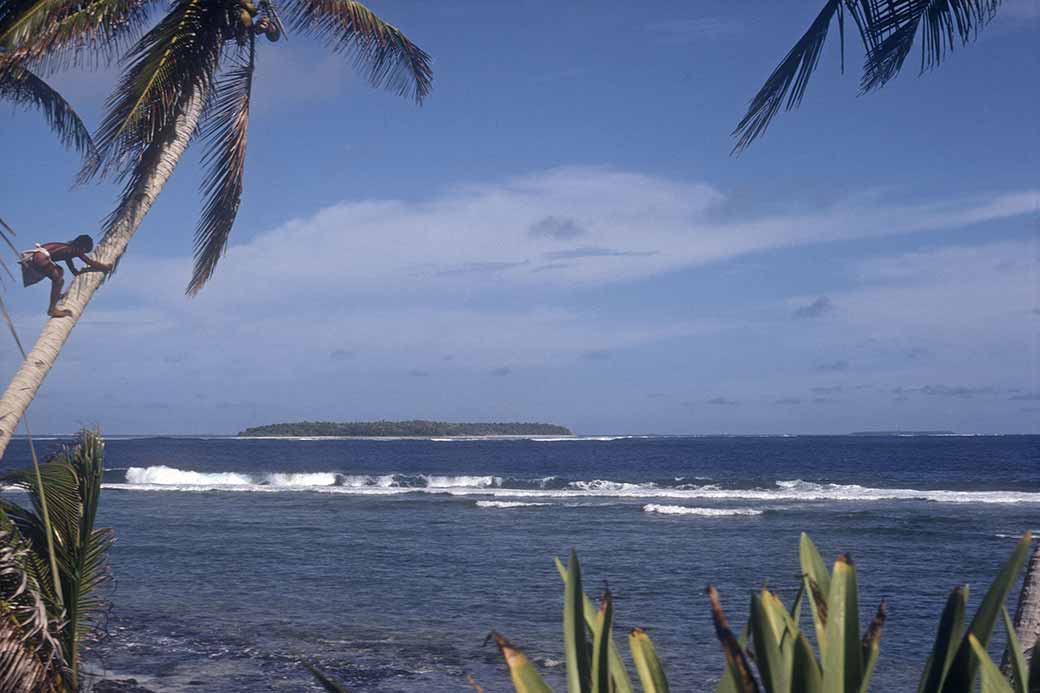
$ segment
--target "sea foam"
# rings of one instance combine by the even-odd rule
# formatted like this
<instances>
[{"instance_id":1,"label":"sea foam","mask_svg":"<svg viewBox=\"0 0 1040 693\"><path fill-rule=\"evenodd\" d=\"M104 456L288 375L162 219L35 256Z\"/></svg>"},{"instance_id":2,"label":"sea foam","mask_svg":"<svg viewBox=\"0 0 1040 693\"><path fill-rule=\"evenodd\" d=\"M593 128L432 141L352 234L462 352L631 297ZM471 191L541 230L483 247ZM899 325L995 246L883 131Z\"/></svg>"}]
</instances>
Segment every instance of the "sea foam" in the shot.
<instances>
[{"instance_id":1,"label":"sea foam","mask_svg":"<svg viewBox=\"0 0 1040 693\"><path fill-rule=\"evenodd\" d=\"M1040 493L1023 491L983 491L871 487L855 484L818 483L799 479L777 481L769 488L729 488L719 483L697 484L674 482L635 482L605 479L565 480L554 477L532 478L515 478L487 475L386 474L382 475L346 474L331 471L298 473L200 472L161 466L127 468L124 484L106 483L105 487L129 490L171 490L190 491L213 490L257 491L264 492L302 490L357 495L382 495L421 493L461 496L486 496L503 499L567 499L604 498L691 501L699 500L761 502L842 502L921 501L943 503L1040 504Z\"/></svg>"},{"instance_id":2,"label":"sea foam","mask_svg":"<svg viewBox=\"0 0 1040 693\"><path fill-rule=\"evenodd\" d=\"M752 516L761 515L764 511L750 508L712 508L654 504L647 504L642 507L643 512L672 515L694 515L710 517L737 516Z\"/></svg>"},{"instance_id":3,"label":"sea foam","mask_svg":"<svg viewBox=\"0 0 1040 693\"><path fill-rule=\"evenodd\" d=\"M481 508L506 509L525 507L530 507L547 506L551 503L539 502L502 501L493 501L481 500L476 502L476 506Z\"/></svg>"}]
</instances>

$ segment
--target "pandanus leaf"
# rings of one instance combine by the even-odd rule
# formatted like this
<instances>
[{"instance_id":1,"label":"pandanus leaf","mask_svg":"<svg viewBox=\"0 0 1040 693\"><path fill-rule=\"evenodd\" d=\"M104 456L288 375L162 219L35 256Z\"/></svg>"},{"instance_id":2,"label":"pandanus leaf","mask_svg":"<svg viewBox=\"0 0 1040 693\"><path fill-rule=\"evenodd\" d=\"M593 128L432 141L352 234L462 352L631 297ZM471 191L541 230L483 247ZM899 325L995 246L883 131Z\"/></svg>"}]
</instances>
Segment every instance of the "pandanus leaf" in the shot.
<instances>
[{"instance_id":1,"label":"pandanus leaf","mask_svg":"<svg viewBox=\"0 0 1040 693\"><path fill-rule=\"evenodd\" d=\"M815 657L809 639L802 633L798 633L794 644L793 663L790 693L823 693L823 676L818 662Z\"/></svg>"},{"instance_id":2,"label":"pandanus leaf","mask_svg":"<svg viewBox=\"0 0 1040 693\"><path fill-rule=\"evenodd\" d=\"M985 648L974 634L969 633L966 639L969 644L973 659L980 672L981 684L981 693L1015 693L998 668L992 661ZM964 690L969 692L970 688Z\"/></svg>"},{"instance_id":3,"label":"pandanus leaf","mask_svg":"<svg viewBox=\"0 0 1040 693\"><path fill-rule=\"evenodd\" d=\"M1031 532L1027 531L1018 544L987 592L973 618L967 634L976 638L983 649L987 647L998 618L1000 610L1025 563L1027 559L1032 539ZM953 661L946 676L942 689L943 693L956 693L971 690L979 668L978 660L973 655L969 638L965 637L960 643Z\"/></svg>"},{"instance_id":4,"label":"pandanus leaf","mask_svg":"<svg viewBox=\"0 0 1040 693\"><path fill-rule=\"evenodd\" d=\"M629 644L632 656L644 693L669 693L669 686L663 668L651 640L645 631L640 628L634 628L629 635Z\"/></svg>"},{"instance_id":5,"label":"pandanus leaf","mask_svg":"<svg viewBox=\"0 0 1040 693\"><path fill-rule=\"evenodd\" d=\"M1001 609L1008 640L1007 647L1010 656L1013 690L1017 693L1028 693L1029 673L1023 650L1006 607L1002 604Z\"/></svg>"},{"instance_id":6,"label":"pandanus leaf","mask_svg":"<svg viewBox=\"0 0 1040 693\"><path fill-rule=\"evenodd\" d=\"M830 575L815 545L806 533L802 533L800 543L800 559L803 576L803 590L808 596L816 634L817 644L822 658L825 654L827 641L825 632L828 614L827 599L830 588Z\"/></svg>"},{"instance_id":7,"label":"pandanus leaf","mask_svg":"<svg viewBox=\"0 0 1040 693\"><path fill-rule=\"evenodd\" d=\"M943 682L955 655L962 637L967 598L969 593L968 585L953 588L948 598L941 617L934 645L918 689L919 693L937 693L941 690Z\"/></svg>"},{"instance_id":8,"label":"pandanus leaf","mask_svg":"<svg viewBox=\"0 0 1040 693\"><path fill-rule=\"evenodd\" d=\"M509 668L516 693L552 693L552 691L542 678L528 658L507 639L496 632L492 635Z\"/></svg>"},{"instance_id":9,"label":"pandanus leaf","mask_svg":"<svg viewBox=\"0 0 1040 693\"><path fill-rule=\"evenodd\" d=\"M608 644L611 676L615 693L633 693L632 683L616 642L611 638ZM585 622L595 638L597 632L596 625L598 611L593 602L587 595L583 594L582 597ZM566 585L567 577L567 569L558 558L554 558L554 562L562 580Z\"/></svg>"},{"instance_id":10,"label":"pandanus leaf","mask_svg":"<svg viewBox=\"0 0 1040 693\"><path fill-rule=\"evenodd\" d=\"M770 613L772 609L765 603L769 600L768 591L761 595L753 593L750 620L752 637L756 656L756 663L762 677L763 683L768 693L785 693L790 690L790 674L793 657L793 647L789 646L786 651L782 648L781 641L786 635L786 629L775 627Z\"/></svg>"},{"instance_id":11,"label":"pandanus leaf","mask_svg":"<svg viewBox=\"0 0 1040 693\"><path fill-rule=\"evenodd\" d=\"M799 588L791 607L790 613L792 622L800 628L801 614L801 609L804 602L806 591L806 587L804 579L800 583Z\"/></svg>"},{"instance_id":12,"label":"pandanus leaf","mask_svg":"<svg viewBox=\"0 0 1040 693\"><path fill-rule=\"evenodd\" d=\"M565 590L563 617L565 654L568 686L569 693L587 693L591 689L590 680L590 669L585 631L582 587L580 566L576 553L572 548L570 555Z\"/></svg>"},{"instance_id":13,"label":"pandanus leaf","mask_svg":"<svg viewBox=\"0 0 1040 693\"><path fill-rule=\"evenodd\" d=\"M862 650L863 672L859 688L859 693L867 693L870 681L878 658L881 632L887 617L886 601L882 600L874 617L866 632L862 641Z\"/></svg>"},{"instance_id":14,"label":"pandanus leaf","mask_svg":"<svg viewBox=\"0 0 1040 693\"><path fill-rule=\"evenodd\" d=\"M862 677L862 653L859 632L858 607L858 592L855 570L849 557L843 553L836 559L827 600L828 610L826 629L826 645L823 661L823 673L824 689L828 691L852 693L858 691Z\"/></svg>"},{"instance_id":15,"label":"pandanus leaf","mask_svg":"<svg viewBox=\"0 0 1040 693\"><path fill-rule=\"evenodd\" d=\"M714 693L742 693L743 689L739 687L734 676L734 670L728 664ZM740 651L746 651L747 643L750 636L750 623L744 625L745 626L740 637L736 641L737 646Z\"/></svg>"},{"instance_id":16,"label":"pandanus leaf","mask_svg":"<svg viewBox=\"0 0 1040 693\"><path fill-rule=\"evenodd\" d=\"M608 591L603 598L602 604L598 612L594 631L592 669L592 687L593 693L611 693L611 686L609 645L612 638L613 608L612 597Z\"/></svg>"},{"instance_id":17,"label":"pandanus leaf","mask_svg":"<svg viewBox=\"0 0 1040 693\"><path fill-rule=\"evenodd\" d=\"M723 649L727 662L727 670L720 683L718 690L722 693L759 693L758 685L751 672L751 667L743 646L734 635L722 608L717 590L713 586L709 585L706 591L709 598L716 635Z\"/></svg>"}]
</instances>

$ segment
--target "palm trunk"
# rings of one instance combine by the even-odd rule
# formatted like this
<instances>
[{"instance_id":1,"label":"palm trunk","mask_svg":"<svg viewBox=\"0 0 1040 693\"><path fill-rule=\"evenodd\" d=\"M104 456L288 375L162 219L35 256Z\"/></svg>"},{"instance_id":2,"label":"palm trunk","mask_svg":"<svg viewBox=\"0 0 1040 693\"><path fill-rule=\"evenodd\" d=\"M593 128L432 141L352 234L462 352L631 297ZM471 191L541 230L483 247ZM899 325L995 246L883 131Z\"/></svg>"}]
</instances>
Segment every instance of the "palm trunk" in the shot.
<instances>
[{"instance_id":1,"label":"palm trunk","mask_svg":"<svg viewBox=\"0 0 1040 693\"><path fill-rule=\"evenodd\" d=\"M1024 652L1028 665L1040 636L1040 544L1038 544L1031 559L1023 582L1015 615L1014 625L1017 637ZM1002 667L1006 673L1010 673L1010 654L1006 651Z\"/></svg>"},{"instance_id":2,"label":"palm trunk","mask_svg":"<svg viewBox=\"0 0 1040 693\"><path fill-rule=\"evenodd\" d=\"M50 319L0 399L0 456L1 458L19 422L33 399L91 298L105 277L101 272L86 272L75 278L61 307L72 311L72 317ZM154 166L139 182L119 207L116 218L104 240L96 249L94 257L105 263L114 263L123 255L131 238L154 202L187 146L196 128L204 99L194 96L185 99L183 108L176 118L169 139L159 151Z\"/></svg>"}]
</instances>

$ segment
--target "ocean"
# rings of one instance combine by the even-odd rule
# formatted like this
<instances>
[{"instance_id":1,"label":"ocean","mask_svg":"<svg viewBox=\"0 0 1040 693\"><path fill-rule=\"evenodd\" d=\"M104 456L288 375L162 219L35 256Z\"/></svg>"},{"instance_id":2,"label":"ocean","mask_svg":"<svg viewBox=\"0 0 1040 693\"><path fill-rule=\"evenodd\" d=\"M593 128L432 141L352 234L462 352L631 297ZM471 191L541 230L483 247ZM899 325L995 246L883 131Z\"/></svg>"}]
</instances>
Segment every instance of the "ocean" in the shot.
<instances>
[{"instance_id":1,"label":"ocean","mask_svg":"<svg viewBox=\"0 0 1040 693\"><path fill-rule=\"evenodd\" d=\"M156 691L318 691L299 662L311 661L355 691L463 691L469 674L487 691L512 690L498 653L485 636L496 629L522 648L555 686L563 683L561 626L562 584L551 560L577 548L590 595L609 587L616 599L617 634L639 625L649 630L676 691L711 691L724 665L703 588L717 586L731 623L744 626L750 592L766 584L789 602L797 589L799 532L808 531L829 563L840 552L850 553L857 567L864 624L883 597L890 606L873 691L914 690L950 588L969 582L972 610L1025 529L1040 530L1040 436L604 437L541 440L294 440L203 438L109 438L100 523L116 530L105 638L90 656L94 666L116 677L132 676ZM8 468L29 464L25 441L14 441L5 461ZM38 442L44 451L60 444L53 439Z\"/></svg>"}]
</instances>

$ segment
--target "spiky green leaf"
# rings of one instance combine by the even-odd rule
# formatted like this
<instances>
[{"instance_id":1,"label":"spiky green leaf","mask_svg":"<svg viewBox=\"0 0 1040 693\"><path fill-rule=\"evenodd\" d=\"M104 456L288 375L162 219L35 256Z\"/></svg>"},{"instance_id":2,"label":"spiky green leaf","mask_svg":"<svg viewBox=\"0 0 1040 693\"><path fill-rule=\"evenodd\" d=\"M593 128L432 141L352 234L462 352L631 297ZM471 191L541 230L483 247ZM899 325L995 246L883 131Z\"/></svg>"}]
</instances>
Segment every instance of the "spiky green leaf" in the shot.
<instances>
[{"instance_id":1,"label":"spiky green leaf","mask_svg":"<svg viewBox=\"0 0 1040 693\"><path fill-rule=\"evenodd\" d=\"M613 613L613 599L608 591L604 596L597 617L593 641L591 677L593 693L611 693L610 655L609 646L612 639Z\"/></svg>"},{"instance_id":2,"label":"spiky green leaf","mask_svg":"<svg viewBox=\"0 0 1040 693\"><path fill-rule=\"evenodd\" d=\"M790 690L791 682L790 678L794 647L787 629L780 625L775 625L770 607L766 604L768 593L761 594L756 593L752 595L752 605L750 617L752 640L756 656L756 664L761 674L767 693L785 693ZM782 641L789 643L785 649L782 645Z\"/></svg>"},{"instance_id":3,"label":"spiky green leaf","mask_svg":"<svg viewBox=\"0 0 1040 693\"><path fill-rule=\"evenodd\" d=\"M1001 606L1005 604L1008 595L1027 559L1032 539L1031 533L1027 531L1017 545L986 593L972 620L967 634L974 636L984 649L988 646L989 641L1000 613ZM944 693L957 693L971 689L978 671L978 661L972 654L972 650L968 637L964 637L961 641L946 676L942 689Z\"/></svg>"},{"instance_id":4,"label":"spiky green leaf","mask_svg":"<svg viewBox=\"0 0 1040 693\"><path fill-rule=\"evenodd\" d=\"M633 693L632 683L616 642L611 638L609 644L610 670L615 693ZM582 597L583 605L583 612L586 625L595 638L597 632L596 627L598 611L591 599L583 593ZM554 557L554 563L561 578L565 585L567 580L567 569L559 559Z\"/></svg>"},{"instance_id":5,"label":"spiky green leaf","mask_svg":"<svg viewBox=\"0 0 1040 693\"><path fill-rule=\"evenodd\" d=\"M828 617L826 627L826 648L823 658L823 677L825 691L857 693L862 679L862 651L859 633L858 600L858 590L855 570L850 558L843 554L835 562L828 597Z\"/></svg>"},{"instance_id":6,"label":"spiky green leaf","mask_svg":"<svg viewBox=\"0 0 1040 693\"><path fill-rule=\"evenodd\" d=\"M800 562L803 575L803 592L807 595L815 629L817 645L823 658L825 654L827 644L826 627L828 612L827 599L830 588L830 574L816 546L807 534L803 532L800 539Z\"/></svg>"},{"instance_id":7,"label":"spiky green leaf","mask_svg":"<svg viewBox=\"0 0 1040 693\"><path fill-rule=\"evenodd\" d=\"M795 641L794 648L791 687L791 693L823 693L823 676L818 662L813 652L812 647L808 639L804 634L799 632Z\"/></svg>"},{"instance_id":8,"label":"spiky green leaf","mask_svg":"<svg viewBox=\"0 0 1040 693\"><path fill-rule=\"evenodd\" d=\"M932 651L924 671L919 688L919 693L938 693L942 688L943 682L956 653L962 638L966 605L968 594L968 586L953 588L948 598L940 619Z\"/></svg>"},{"instance_id":9,"label":"spiky green leaf","mask_svg":"<svg viewBox=\"0 0 1040 693\"><path fill-rule=\"evenodd\" d=\"M728 693L758 693L759 687L751 671L751 666L743 645L734 635L722 608L718 592L713 586L709 585L706 590L709 598L713 622L717 638L722 646L727 662L728 682L725 676L720 683L720 689Z\"/></svg>"},{"instance_id":10,"label":"spiky green leaf","mask_svg":"<svg viewBox=\"0 0 1040 693\"><path fill-rule=\"evenodd\" d=\"M1023 650L1016 633L1010 616L1005 605L1000 605L1007 638L1007 649L1011 666L1012 682L1015 693L1028 693L1029 679L1029 673Z\"/></svg>"},{"instance_id":11,"label":"spiky green leaf","mask_svg":"<svg viewBox=\"0 0 1040 693\"><path fill-rule=\"evenodd\" d=\"M642 628L635 628L629 632L629 645L633 661L637 671L644 693L668 693L670 689L665 672L650 638Z\"/></svg>"},{"instance_id":12,"label":"spiky green leaf","mask_svg":"<svg viewBox=\"0 0 1040 693\"><path fill-rule=\"evenodd\" d=\"M572 693L588 693L591 688L590 676L591 672L588 657L582 598L583 596L580 565L575 551L572 549L570 555L565 588L563 618L565 654L567 672L568 690Z\"/></svg>"},{"instance_id":13,"label":"spiky green leaf","mask_svg":"<svg viewBox=\"0 0 1040 693\"><path fill-rule=\"evenodd\" d=\"M992 661L985 648L974 634L969 633L966 638L973 658L980 672L981 686L981 693L1015 693L998 668ZM963 689L966 691L971 689Z\"/></svg>"},{"instance_id":14,"label":"spiky green leaf","mask_svg":"<svg viewBox=\"0 0 1040 693\"><path fill-rule=\"evenodd\" d=\"M505 637L497 633L492 633L494 639L508 666L516 693L552 693L552 691L542 678L528 658Z\"/></svg>"}]
</instances>

